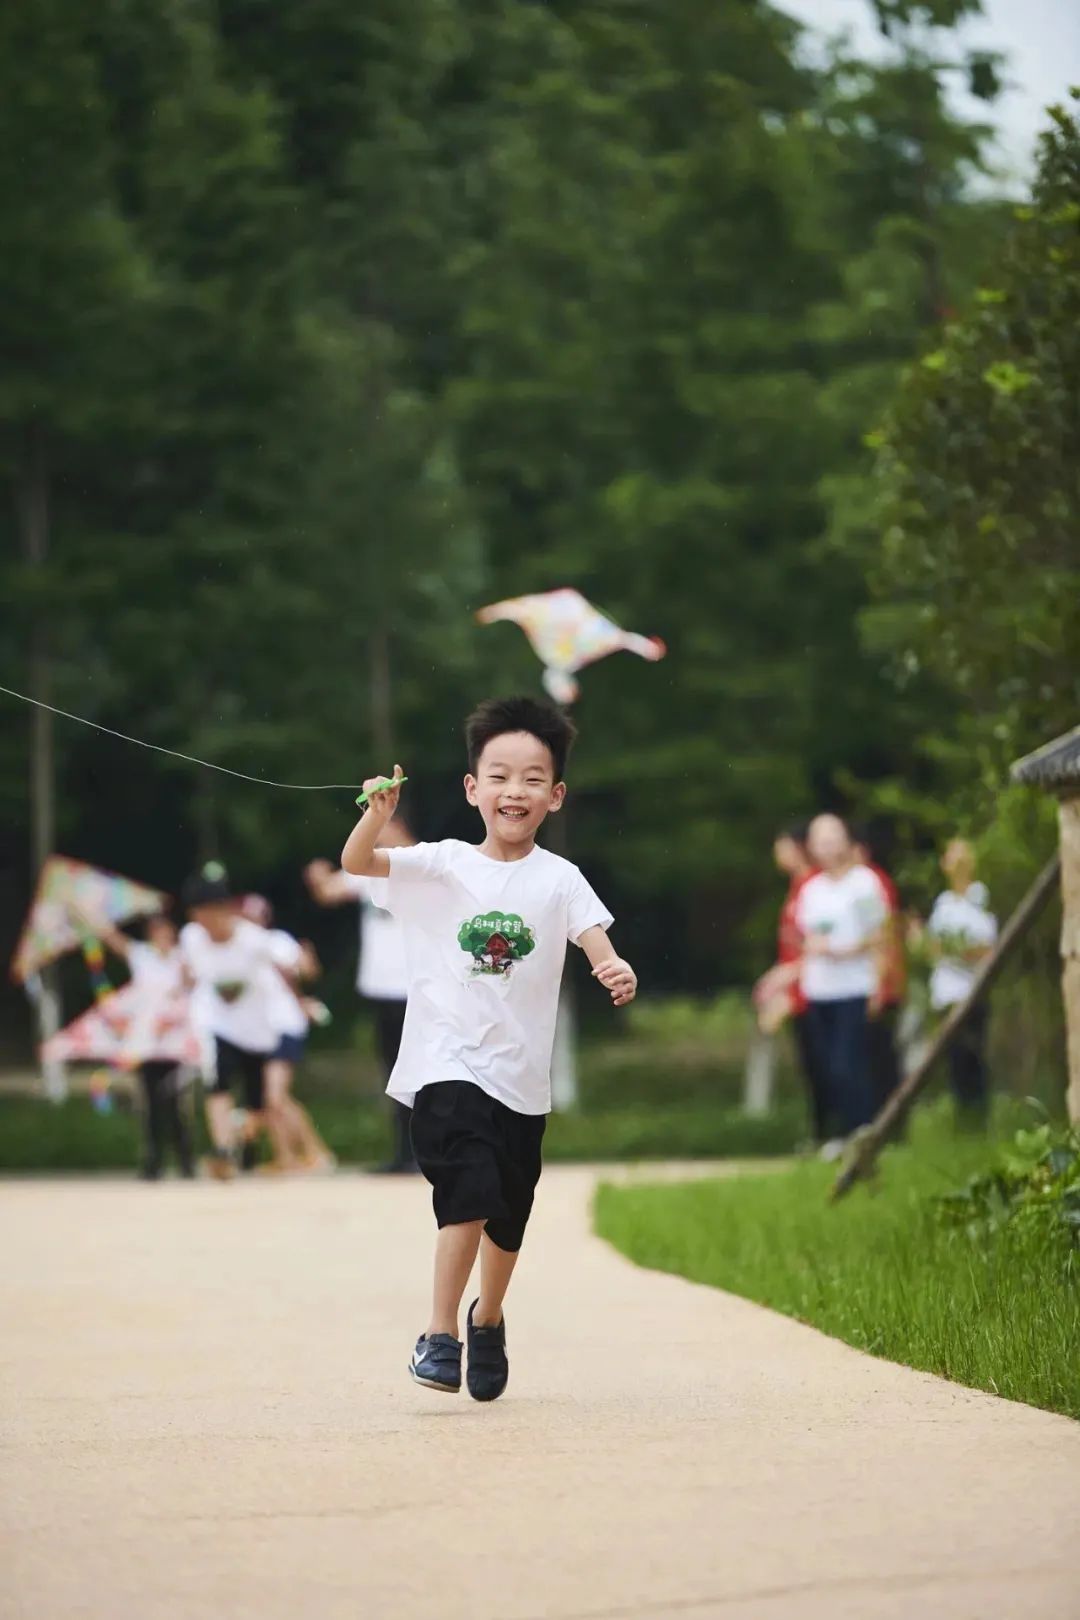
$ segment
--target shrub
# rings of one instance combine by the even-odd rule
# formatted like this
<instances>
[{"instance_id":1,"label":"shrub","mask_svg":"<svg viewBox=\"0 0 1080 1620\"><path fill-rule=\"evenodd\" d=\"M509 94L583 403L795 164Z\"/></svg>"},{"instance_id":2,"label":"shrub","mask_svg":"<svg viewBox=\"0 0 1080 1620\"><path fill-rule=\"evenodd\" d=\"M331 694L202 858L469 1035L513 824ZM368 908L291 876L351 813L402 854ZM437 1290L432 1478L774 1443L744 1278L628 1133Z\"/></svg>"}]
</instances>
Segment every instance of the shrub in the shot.
<instances>
[{"instance_id":1,"label":"shrub","mask_svg":"<svg viewBox=\"0 0 1080 1620\"><path fill-rule=\"evenodd\" d=\"M1080 1264L1080 1133L1044 1123L1035 1129L1017 1131L1011 1146L1001 1151L991 1169L971 1177L963 1188L938 1198L937 1207L942 1221L963 1228L974 1242L984 1244L1008 1225L1031 1231L1048 1245L1061 1244L1068 1271Z\"/></svg>"}]
</instances>

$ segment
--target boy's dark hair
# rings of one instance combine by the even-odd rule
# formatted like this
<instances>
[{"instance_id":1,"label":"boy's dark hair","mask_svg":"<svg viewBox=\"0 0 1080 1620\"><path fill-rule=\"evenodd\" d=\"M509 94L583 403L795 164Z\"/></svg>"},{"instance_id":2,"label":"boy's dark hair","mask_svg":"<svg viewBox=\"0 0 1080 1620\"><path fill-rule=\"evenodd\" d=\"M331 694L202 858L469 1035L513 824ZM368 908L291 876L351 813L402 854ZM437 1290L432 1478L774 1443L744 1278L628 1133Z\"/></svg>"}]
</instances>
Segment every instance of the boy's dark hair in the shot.
<instances>
[{"instance_id":1,"label":"boy's dark hair","mask_svg":"<svg viewBox=\"0 0 1080 1620\"><path fill-rule=\"evenodd\" d=\"M776 840L787 838L798 844L800 848L805 849L809 833L809 820L804 818L791 820L780 827L776 834Z\"/></svg>"},{"instance_id":2,"label":"boy's dark hair","mask_svg":"<svg viewBox=\"0 0 1080 1620\"><path fill-rule=\"evenodd\" d=\"M548 749L552 756L555 782L562 780L570 749L576 736L576 729L569 717L552 703L523 696L519 697L488 699L479 704L466 720L465 731L469 772L475 775L481 754L488 743L498 736L523 731L533 736Z\"/></svg>"}]
</instances>

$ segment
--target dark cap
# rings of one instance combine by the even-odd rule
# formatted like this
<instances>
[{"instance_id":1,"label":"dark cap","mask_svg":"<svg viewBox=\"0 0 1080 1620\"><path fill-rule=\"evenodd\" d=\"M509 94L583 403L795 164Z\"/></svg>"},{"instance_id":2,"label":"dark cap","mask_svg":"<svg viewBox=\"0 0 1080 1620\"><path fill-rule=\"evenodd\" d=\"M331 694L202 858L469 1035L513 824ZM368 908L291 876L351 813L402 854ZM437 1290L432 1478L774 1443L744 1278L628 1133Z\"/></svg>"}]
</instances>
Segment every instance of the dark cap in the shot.
<instances>
[{"instance_id":1,"label":"dark cap","mask_svg":"<svg viewBox=\"0 0 1080 1620\"><path fill-rule=\"evenodd\" d=\"M207 863L186 881L181 892L182 903L187 910L204 905L230 902L233 896L225 869L219 862L212 861Z\"/></svg>"}]
</instances>

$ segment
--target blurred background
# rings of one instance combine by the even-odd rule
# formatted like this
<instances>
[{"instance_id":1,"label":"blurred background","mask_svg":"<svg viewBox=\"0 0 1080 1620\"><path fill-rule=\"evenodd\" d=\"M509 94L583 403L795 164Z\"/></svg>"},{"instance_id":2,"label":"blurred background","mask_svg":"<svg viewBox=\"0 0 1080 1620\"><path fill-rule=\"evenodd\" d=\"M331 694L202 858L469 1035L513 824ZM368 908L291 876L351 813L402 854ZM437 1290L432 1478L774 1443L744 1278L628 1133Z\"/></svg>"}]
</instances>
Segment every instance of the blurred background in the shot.
<instances>
[{"instance_id":1,"label":"blurred background","mask_svg":"<svg viewBox=\"0 0 1080 1620\"><path fill-rule=\"evenodd\" d=\"M662 664L615 655L584 673L571 781L570 852L609 902L644 995L627 1020L581 995L581 1114L561 1124L567 1153L786 1151L803 1131L801 1097L785 1063L766 1119L741 1113L751 983L771 960L783 886L770 861L776 828L828 806L868 821L908 908L926 913L946 837L971 835L998 915L1006 916L1055 845L1053 801L1006 786L1010 761L1077 723L1080 283L1061 246L1080 196L1080 146L1068 84L1080 80L1080 19L1071 0L799 0L664 0L315 0L288 8L257 0L39 0L0 19L0 460L9 495L0 573L0 683L160 747L282 782L348 782L403 761L410 816L420 837L472 836L461 792L463 715L481 695L538 689L539 667L519 629L474 622L485 602L572 585L628 628L667 642ZM11 956L41 860L53 849L173 892L201 860L221 858L238 886L270 895L282 924L317 943L334 1023L316 1036L307 1084L330 1143L344 1156L376 1153L383 1126L369 1020L353 995L356 915L316 909L300 877L312 857L336 857L353 818L352 794L297 794L250 785L49 717L0 694L0 955ZM994 1003L993 1066L998 1088L1061 1108L1064 1064L1054 908L1018 951ZM21 988L0 993L0 1160L42 1162L31 1009ZM121 1116L93 1121L93 1144L53 1141L51 1163L132 1162ZM91 1000L82 962L62 968L65 1018Z\"/></svg>"}]
</instances>

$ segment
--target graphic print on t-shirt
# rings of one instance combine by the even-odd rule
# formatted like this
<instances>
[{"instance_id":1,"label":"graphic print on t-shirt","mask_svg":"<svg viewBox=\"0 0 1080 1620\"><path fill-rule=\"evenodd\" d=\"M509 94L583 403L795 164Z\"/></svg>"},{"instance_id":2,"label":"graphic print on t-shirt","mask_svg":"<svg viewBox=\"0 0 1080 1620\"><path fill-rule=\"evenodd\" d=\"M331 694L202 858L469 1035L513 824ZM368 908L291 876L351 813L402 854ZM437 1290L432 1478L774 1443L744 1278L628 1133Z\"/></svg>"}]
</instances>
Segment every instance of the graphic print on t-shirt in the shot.
<instances>
[{"instance_id":1,"label":"graphic print on t-shirt","mask_svg":"<svg viewBox=\"0 0 1080 1620\"><path fill-rule=\"evenodd\" d=\"M505 978L511 973L515 963L531 953L536 945L535 933L519 915L493 911L478 914L460 924L457 937L460 947L472 957L471 976L491 976Z\"/></svg>"},{"instance_id":2,"label":"graphic print on t-shirt","mask_svg":"<svg viewBox=\"0 0 1080 1620\"><path fill-rule=\"evenodd\" d=\"M215 982L213 988L218 997L230 1005L238 1001L242 995L247 991L248 985L246 980L225 980Z\"/></svg>"}]
</instances>

